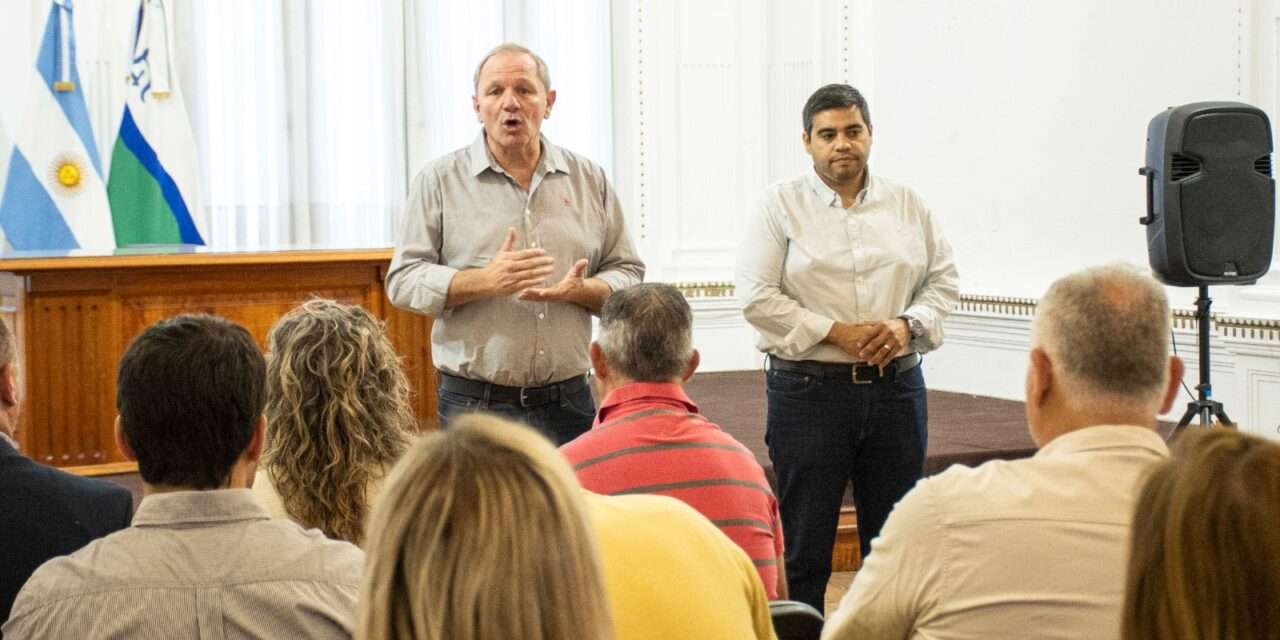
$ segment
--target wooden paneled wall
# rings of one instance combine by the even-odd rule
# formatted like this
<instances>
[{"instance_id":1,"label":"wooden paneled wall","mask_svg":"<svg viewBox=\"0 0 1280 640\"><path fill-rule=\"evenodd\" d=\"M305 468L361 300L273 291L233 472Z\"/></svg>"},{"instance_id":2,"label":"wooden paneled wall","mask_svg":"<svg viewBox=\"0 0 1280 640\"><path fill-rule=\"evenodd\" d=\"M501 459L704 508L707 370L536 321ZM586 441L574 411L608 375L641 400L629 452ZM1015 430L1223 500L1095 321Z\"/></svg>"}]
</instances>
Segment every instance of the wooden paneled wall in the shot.
<instances>
[{"instance_id":1,"label":"wooden paneled wall","mask_svg":"<svg viewBox=\"0 0 1280 640\"><path fill-rule=\"evenodd\" d=\"M0 271L18 276L0 278L0 313L18 333L25 403L18 439L26 454L39 461L65 467L88 467L85 472L118 470L122 459L113 442L116 364L131 339L152 323L180 313L202 312L220 315L245 326L262 345L274 321L304 299L320 296L363 306L385 321L388 333L401 356L413 388L415 411L424 430L436 426L435 381L429 346L430 318L394 308L383 294L382 281L391 251L309 251L254 254L197 254L0 261Z\"/></svg>"}]
</instances>

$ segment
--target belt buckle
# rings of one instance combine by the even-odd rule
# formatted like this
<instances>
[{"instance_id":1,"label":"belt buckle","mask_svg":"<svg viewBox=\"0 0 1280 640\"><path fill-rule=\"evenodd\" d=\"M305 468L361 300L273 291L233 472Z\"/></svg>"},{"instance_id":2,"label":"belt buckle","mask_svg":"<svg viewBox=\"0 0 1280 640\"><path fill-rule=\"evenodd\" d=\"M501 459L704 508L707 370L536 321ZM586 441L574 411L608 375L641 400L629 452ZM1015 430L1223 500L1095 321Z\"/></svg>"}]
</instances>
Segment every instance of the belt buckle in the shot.
<instances>
[{"instance_id":1,"label":"belt buckle","mask_svg":"<svg viewBox=\"0 0 1280 640\"><path fill-rule=\"evenodd\" d=\"M527 390L529 389L525 387L521 387L519 390L519 396L520 406L523 408L529 408Z\"/></svg>"},{"instance_id":2,"label":"belt buckle","mask_svg":"<svg viewBox=\"0 0 1280 640\"><path fill-rule=\"evenodd\" d=\"M854 364L851 370L851 376L853 384L858 385L872 384L877 381L875 378L861 378L859 375L859 370L864 369L874 371L874 367L870 366Z\"/></svg>"}]
</instances>

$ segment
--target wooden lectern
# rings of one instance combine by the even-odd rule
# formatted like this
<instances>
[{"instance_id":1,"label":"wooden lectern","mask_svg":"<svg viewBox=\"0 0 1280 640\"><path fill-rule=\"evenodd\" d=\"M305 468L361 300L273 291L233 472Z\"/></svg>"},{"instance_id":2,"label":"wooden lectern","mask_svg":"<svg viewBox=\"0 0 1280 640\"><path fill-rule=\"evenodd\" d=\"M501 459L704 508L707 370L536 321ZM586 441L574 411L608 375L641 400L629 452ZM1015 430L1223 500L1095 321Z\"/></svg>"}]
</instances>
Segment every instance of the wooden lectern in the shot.
<instances>
[{"instance_id":1,"label":"wooden lectern","mask_svg":"<svg viewBox=\"0 0 1280 640\"><path fill-rule=\"evenodd\" d=\"M92 257L49 257L0 259L0 293L3 297L3 312L17 337L24 405L17 439L25 453L37 461L92 475L133 471L135 466L123 461L113 441L116 365L131 339L156 320L182 313L199 312L220 315L245 326L263 346L268 330L281 315L309 297L323 297L363 306L385 322L391 339L400 354L413 390L414 409L424 430L436 427L435 373L430 358L431 318L394 308L386 298L381 284L393 252L389 249L366 250L316 250L255 253L165 253Z\"/></svg>"}]
</instances>

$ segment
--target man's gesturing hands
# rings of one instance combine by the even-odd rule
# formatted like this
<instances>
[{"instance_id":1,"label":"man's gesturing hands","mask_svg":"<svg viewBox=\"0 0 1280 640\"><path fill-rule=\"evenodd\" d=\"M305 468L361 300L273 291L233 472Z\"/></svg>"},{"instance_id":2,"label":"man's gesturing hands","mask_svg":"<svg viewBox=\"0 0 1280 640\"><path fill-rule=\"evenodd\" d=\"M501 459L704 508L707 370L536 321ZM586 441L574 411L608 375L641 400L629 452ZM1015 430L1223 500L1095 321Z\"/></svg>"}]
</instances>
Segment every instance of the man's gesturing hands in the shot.
<instances>
[{"instance_id":1,"label":"man's gesturing hands","mask_svg":"<svg viewBox=\"0 0 1280 640\"><path fill-rule=\"evenodd\" d=\"M506 238L498 251L487 265L481 269L486 280L486 288L490 296L499 296L513 294L524 291L543 284L546 277L552 273L554 260L544 249L535 248L512 251L517 237L515 228L508 228Z\"/></svg>"},{"instance_id":2,"label":"man's gesturing hands","mask_svg":"<svg viewBox=\"0 0 1280 640\"><path fill-rule=\"evenodd\" d=\"M445 307L451 308L479 299L515 295L521 300L545 302L570 302L597 313L610 291L610 286L598 279L584 277L589 264L587 258L576 261L561 280L552 286L545 286L545 280L554 270L554 259L542 248L513 250L517 236L514 228L508 228L507 235L498 251L485 267L461 270L450 281Z\"/></svg>"},{"instance_id":3,"label":"man's gesturing hands","mask_svg":"<svg viewBox=\"0 0 1280 640\"><path fill-rule=\"evenodd\" d=\"M584 274L589 263L587 259L580 259L571 267L562 280L552 287L532 288L526 289L517 296L522 300L539 301L565 301L578 303L581 298L580 294L584 287Z\"/></svg>"}]
</instances>

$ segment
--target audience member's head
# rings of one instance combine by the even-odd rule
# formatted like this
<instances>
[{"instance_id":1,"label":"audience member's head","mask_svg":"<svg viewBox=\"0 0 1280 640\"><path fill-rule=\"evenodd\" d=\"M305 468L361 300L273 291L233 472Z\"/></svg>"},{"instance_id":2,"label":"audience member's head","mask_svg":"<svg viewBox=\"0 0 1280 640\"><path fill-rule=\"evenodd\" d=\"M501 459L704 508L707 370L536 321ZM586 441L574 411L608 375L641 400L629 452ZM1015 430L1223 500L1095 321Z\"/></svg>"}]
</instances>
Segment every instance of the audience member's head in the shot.
<instances>
[{"instance_id":1,"label":"audience member's head","mask_svg":"<svg viewBox=\"0 0 1280 640\"><path fill-rule=\"evenodd\" d=\"M0 321L0 432L12 438L16 436L21 408L21 400L20 385L18 381L18 363L16 343L14 336L7 323Z\"/></svg>"},{"instance_id":2,"label":"audience member's head","mask_svg":"<svg viewBox=\"0 0 1280 640\"><path fill-rule=\"evenodd\" d=\"M368 557L357 619L358 637L469 640L516 638L535 640L613 637L594 535L573 473L554 446L528 428L490 415L474 414L454 419L449 430L434 433L415 444L395 468L371 522L367 546Z\"/></svg>"},{"instance_id":3,"label":"audience member's head","mask_svg":"<svg viewBox=\"0 0 1280 640\"><path fill-rule=\"evenodd\" d=\"M1054 282L1040 301L1032 328L1032 345L1026 383L1026 411L1032 437L1041 446L1064 432L1100 424L1124 424L1155 427L1157 415L1169 410L1181 378L1182 362L1169 354L1171 312L1164 291L1155 280L1125 265L1106 265L1071 274Z\"/></svg>"},{"instance_id":4,"label":"audience member's head","mask_svg":"<svg viewBox=\"0 0 1280 640\"><path fill-rule=\"evenodd\" d=\"M1154 468L1139 498L1134 519L1123 619L1124 639L1202 640L1221 638L1280 639L1280 528L1280 445L1230 429L1190 430L1179 437L1169 460Z\"/></svg>"},{"instance_id":5,"label":"audience member's head","mask_svg":"<svg viewBox=\"0 0 1280 640\"><path fill-rule=\"evenodd\" d=\"M211 315L182 315L156 322L135 338L119 362L117 381L117 441L126 457L137 460L140 475L150 491L161 488L202 490L249 486L262 443L265 361L252 336L241 326Z\"/></svg>"},{"instance_id":6,"label":"audience member's head","mask_svg":"<svg viewBox=\"0 0 1280 640\"><path fill-rule=\"evenodd\" d=\"M692 344L692 311L682 293L672 286L659 283L644 283L616 291L609 296L601 311L598 340L591 345L590 353L594 369L606 392L630 382L680 382L692 376L699 362L699 356Z\"/></svg>"},{"instance_id":7,"label":"audience member's head","mask_svg":"<svg viewBox=\"0 0 1280 640\"><path fill-rule=\"evenodd\" d=\"M409 401L409 386L394 349L378 320L361 307L314 299L289 312L276 323L268 337L267 399L266 410L268 426L262 464L289 517L305 526L318 528L330 537L360 543L368 509L367 489L382 477L407 448L416 424Z\"/></svg>"}]
</instances>

